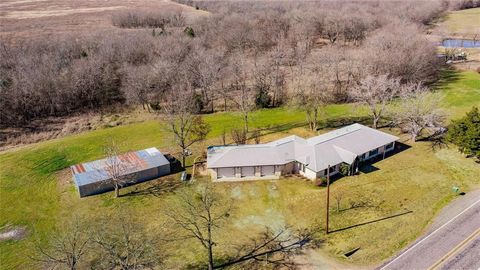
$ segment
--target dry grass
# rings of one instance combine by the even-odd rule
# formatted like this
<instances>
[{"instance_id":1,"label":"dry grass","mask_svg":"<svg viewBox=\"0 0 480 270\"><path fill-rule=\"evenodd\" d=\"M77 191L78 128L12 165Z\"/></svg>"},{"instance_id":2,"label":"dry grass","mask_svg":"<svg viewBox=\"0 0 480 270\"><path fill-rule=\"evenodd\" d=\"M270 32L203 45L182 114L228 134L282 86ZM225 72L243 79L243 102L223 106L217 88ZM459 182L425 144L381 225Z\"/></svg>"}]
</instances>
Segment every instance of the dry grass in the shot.
<instances>
[{"instance_id":1,"label":"dry grass","mask_svg":"<svg viewBox=\"0 0 480 270\"><path fill-rule=\"evenodd\" d=\"M13 148L20 145L24 145L48 140L88 131L113 127L156 119L157 115L152 113L148 113L141 109L135 109L131 110L126 110L115 112L95 112L66 117L53 117L31 121L28 125L17 128L0 128L0 151Z\"/></svg>"},{"instance_id":2,"label":"dry grass","mask_svg":"<svg viewBox=\"0 0 480 270\"><path fill-rule=\"evenodd\" d=\"M147 0L143 1L137 0L132 1L110 0L103 1L95 0L80 1L72 0L38 0L12 1L9 0L0 2L0 39L11 39L15 40L20 39L50 36L56 36L63 34L90 34L115 31L128 31L114 27L111 22L111 18L114 13L126 10L163 10L182 11L188 19L206 14L206 11L198 11L191 7L172 2L168 0L161 1L153 0Z\"/></svg>"},{"instance_id":3,"label":"dry grass","mask_svg":"<svg viewBox=\"0 0 480 270\"><path fill-rule=\"evenodd\" d=\"M474 9L469 9L449 12L446 16L442 17L440 20L432 30L432 34L439 39L446 38L458 38L473 39L475 35L479 38L480 32L480 21L478 18L480 15L480 8L472 8Z\"/></svg>"},{"instance_id":4,"label":"dry grass","mask_svg":"<svg viewBox=\"0 0 480 270\"><path fill-rule=\"evenodd\" d=\"M448 30L452 33L457 36L461 36L465 38L471 38L475 35L480 36L480 8L475 8L473 9L469 9L451 12L447 17L444 23L445 23Z\"/></svg>"}]
</instances>

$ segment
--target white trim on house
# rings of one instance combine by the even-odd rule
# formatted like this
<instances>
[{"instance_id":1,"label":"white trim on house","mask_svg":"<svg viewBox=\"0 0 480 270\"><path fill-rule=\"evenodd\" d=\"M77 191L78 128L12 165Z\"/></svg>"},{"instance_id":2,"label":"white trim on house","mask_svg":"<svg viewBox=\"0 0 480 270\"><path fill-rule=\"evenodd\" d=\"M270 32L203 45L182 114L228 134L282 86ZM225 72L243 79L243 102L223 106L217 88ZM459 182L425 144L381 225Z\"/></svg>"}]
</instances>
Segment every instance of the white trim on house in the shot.
<instances>
[{"instance_id":1,"label":"white trim on house","mask_svg":"<svg viewBox=\"0 0 480 270\"><path fill-rule=\"evenodd\" d=\"M339 172L340 164L345 163L351 165L357 161L367 160L382 154L386 146L392 146L385 151L392 150L398 137L356 123L321 135L306 139L296 136L291 136L265 144L222 146L213 146L208 148L207 157L207 164L213 179L268 179L277 178L281 175L297 173L311 179L325 176L325 171L328 166L332 167L331 175ZM234 169L233 175L230 171Z\"/></svg>"}]
</instances>

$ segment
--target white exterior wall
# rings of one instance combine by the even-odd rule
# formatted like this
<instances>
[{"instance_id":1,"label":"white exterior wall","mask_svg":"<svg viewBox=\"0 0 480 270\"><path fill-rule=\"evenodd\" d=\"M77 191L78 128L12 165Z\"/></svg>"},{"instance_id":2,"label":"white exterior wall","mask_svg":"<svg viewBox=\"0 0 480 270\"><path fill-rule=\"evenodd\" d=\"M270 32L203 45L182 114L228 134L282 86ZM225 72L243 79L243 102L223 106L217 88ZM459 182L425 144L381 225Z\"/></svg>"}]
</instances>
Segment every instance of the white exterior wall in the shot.
<instances>
[{"instance_id":1,"label":"white exterior wall","mask_svg":"<svg viewBox=\"0 0 480 270\"><path fill-rule=\"evenodd\" d=\"M276 165L256 166L242 167L220 168L209 169L210 174L212 179L239 180L243 178L254 179L254 178L261 179L278 179L281 175L285 175L298 173L307 178L313 180L322 177L326 177L323 170L316 172L308 168L305 168L305 172L297 171L299 166L295 162L291 162L284 165ZM386 149L386 145L378 148L378 154L369 156L370 151L365 153L364 161L375 157L381 155L385 152L392 151L395 147L395 142L393 142L393 147L389 149ZM334 171L330 173L330 176L337 174L340 168L340 163L334 166Z\"/></svg>"},{"instance_id":2,"label":"white exterior wall","mask_svg":"<svg viewBox=\"0 0 480 270\"><path fill-rule=\"evenodd\" d=\"M317 178L317 173L312 170L308 168L305 168L305 172L301 171L299 171L300 174L309 179L314 180Z\"/></svg>"}]
</instances>

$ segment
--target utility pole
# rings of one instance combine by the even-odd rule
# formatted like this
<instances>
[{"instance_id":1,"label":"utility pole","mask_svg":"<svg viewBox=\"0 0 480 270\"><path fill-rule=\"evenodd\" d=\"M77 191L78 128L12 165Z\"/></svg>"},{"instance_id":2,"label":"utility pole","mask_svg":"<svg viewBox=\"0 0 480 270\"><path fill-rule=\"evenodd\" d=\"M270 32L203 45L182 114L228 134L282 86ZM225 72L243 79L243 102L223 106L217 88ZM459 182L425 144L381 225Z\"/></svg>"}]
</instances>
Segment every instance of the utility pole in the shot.
<instances>
[{"instance_id":1,"label":"utility pole","mask_svg":"<svg viewBox=\"0 0 480 270\"><path fill-rule=\"evenodd\" d=\"M329 192L330 176L329 178L330 172L330 165L328 165L327 172L327 186L326 203L326 234L330 233L329 232Z\"/></svg>"}]
</instances>

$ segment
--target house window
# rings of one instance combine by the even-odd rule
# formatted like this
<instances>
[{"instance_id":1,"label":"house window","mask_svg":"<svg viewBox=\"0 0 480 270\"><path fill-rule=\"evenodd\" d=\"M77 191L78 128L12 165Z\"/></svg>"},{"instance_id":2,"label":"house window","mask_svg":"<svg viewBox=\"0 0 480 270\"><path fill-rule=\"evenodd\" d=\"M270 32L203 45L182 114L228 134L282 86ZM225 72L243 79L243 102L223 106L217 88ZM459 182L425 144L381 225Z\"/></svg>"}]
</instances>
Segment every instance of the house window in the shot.
<instances>
[{"instance_id":1,"label":"house window","mask_svg":"<svg viewBox=\"0 0 480 270\"><path fill-rule=\"evenodd\" d=\"M331 175L334 171L335 173L336 167L336 166L334 166L330 167L330 170L329 171ZM327 174L327 170L329 169L325 169L324 172L325 177Z\"/></svg>"},{"instance_id":2,"label":"house window","mask_svg":"<svg viewBox=\"0 0 480 270\"><path fill-rule=\"evenodd\" d=\"M300 170L303 172L305 172L305 165L304 164L300 164Z\"/></svg>"},{"instance_id":3,"label":"house window","mask_svg":"<svg viewBox=\"0 0 480 270\"><path fill-rule=\"evenodd\" d=\"M393 148L394 143L393 142L388 144L384 147L387 149L389 149Z\"/></svg>"},{"instance_id":4,"label":"house window","mask_svg":"<svg viewBox=\"0 0 480 270\"><path fill-rule=\"evenodd\" d=\"M378 154L378 149L375 149L369 152L369 156L373 156Z\"/></svg>"}]
</instances>

